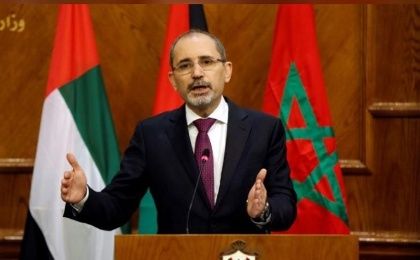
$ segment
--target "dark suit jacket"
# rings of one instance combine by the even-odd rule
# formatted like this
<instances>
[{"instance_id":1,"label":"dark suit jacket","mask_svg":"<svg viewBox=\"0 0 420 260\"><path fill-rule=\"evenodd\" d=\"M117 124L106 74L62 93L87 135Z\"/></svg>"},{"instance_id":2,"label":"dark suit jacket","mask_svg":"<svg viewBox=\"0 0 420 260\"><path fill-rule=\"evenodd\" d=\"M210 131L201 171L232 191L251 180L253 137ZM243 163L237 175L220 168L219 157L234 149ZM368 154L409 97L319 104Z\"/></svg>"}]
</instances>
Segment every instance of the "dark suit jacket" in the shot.
<instances>
[{"instance_id":1,"label":"dark suit jacket","mask_svg":"<svg viewBox=\"0 0 420 260\"><path fill-rule=\"evenodd\" d=\"M280 120L259 112L241 109L228 100L229 110L225 155L219 192L215 205L212 210L205 195L204 186L200 183L191 211L189 225L191 233L262 233L273 229L277 230L286 229L293 223L296 215L296 197L289 174L289 169L286 158L285 137L284 130ZM90 191L89 197L80 213L76 215L68 204L64 216L93 225L99 228L109 230L119 227L126 222L139 205L139 201L149 187L156 204L158 216L158 233L186 233L187 213L199 172L192 150L186 123L185 105L173 111L167 112L141 122L137 127L122 160L120 171L106 188L100 192ZM264 231L252 223L246 211L246 202L248 193L255 181L257 173L264 167L268 172L264 183L268 192L268 200L271 208L272 218L271 224L267 225Z\"/></svg>"}]
</instances>

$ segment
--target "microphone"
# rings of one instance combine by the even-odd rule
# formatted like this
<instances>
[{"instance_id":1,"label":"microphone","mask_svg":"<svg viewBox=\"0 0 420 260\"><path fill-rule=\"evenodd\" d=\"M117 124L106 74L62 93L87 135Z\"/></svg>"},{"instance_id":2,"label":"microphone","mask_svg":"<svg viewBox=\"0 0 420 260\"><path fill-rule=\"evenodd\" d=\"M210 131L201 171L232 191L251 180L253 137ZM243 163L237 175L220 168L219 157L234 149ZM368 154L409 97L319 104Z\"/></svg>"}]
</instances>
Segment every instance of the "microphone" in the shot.
<instances>
[{"instance_id":1,"label":"microphone","mask_svg":"<svg viewBox=\"0 0 420 260\"><path fill-rule=\"evenodd\" d=\"M189 220L192 207L196 194L199 182L201 178L202 172L202 170L205 164L209 159L210 154L210 150L207 148L205 149L204 149L200 158L199 170L199 174L197 179L191 200L187 214L186 229L186 233L189 234Z\"/></svg>"},{"instance_id":2,"label":"microphone","mask_svg":"<svg viewBox=\"0 0 420 260\"><path fill-rule=\"evenodd\" d=\"M201 163L203 164L202 167L209 159L210 153L208 148L206 148L205 150L204 148L202 155L200 159L201 159Z\"/></svg>"}]
</instances>

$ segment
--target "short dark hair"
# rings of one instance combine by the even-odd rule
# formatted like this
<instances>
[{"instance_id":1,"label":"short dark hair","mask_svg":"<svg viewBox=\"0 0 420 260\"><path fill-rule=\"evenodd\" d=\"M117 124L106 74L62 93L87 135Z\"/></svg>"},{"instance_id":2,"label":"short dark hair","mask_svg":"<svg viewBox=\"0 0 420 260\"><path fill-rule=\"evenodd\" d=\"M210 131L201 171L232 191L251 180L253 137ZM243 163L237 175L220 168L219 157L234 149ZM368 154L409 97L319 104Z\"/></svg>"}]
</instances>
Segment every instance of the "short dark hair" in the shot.
<instances>
[{"instance_id":1,"label":"short dark hair","mask_svg":"<svg viewBox=\"0 0 420 260\"><path fill-rule=\"evenodd\" d=\"M214 42L217 50L220 55L222 60L226 61L227 60L226 55L226 51L224 46L220 39L218 38L214 35L206 31L201 30L197 29L192 29L178 36L172 44L170 50L170 59L169 64L172 69L173 67L174 53L174 49L179 40L183 38L188 37L194 34L203 34L211 38Z\"/></svg>"}]
</instances>

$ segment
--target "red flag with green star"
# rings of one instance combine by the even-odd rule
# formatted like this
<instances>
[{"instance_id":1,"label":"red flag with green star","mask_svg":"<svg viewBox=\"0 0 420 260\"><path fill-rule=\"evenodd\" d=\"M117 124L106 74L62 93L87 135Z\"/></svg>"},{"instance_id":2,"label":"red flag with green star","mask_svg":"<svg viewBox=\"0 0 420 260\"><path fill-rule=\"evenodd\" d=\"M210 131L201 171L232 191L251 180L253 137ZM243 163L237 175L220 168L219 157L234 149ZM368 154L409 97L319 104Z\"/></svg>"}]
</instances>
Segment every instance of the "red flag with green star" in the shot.
<instances>
[{"instance_id":1,"label":"red flag with green star","mask_svg":"<svg viewBox=\"0 0 420 260\"><path fill-rule=\"evenodd\" d=\"M312 5L280 5L278 8L276 25L273 44L272 61L264 96L263 110L268 113L281 118L286 129L287 147L287 156L291 171L291 177L298 196L298 217L287 233L349 233L347 209L342 173L339 165L335 139L331 121L316 39L314 11Z\"/></svg>"}]
</instances>

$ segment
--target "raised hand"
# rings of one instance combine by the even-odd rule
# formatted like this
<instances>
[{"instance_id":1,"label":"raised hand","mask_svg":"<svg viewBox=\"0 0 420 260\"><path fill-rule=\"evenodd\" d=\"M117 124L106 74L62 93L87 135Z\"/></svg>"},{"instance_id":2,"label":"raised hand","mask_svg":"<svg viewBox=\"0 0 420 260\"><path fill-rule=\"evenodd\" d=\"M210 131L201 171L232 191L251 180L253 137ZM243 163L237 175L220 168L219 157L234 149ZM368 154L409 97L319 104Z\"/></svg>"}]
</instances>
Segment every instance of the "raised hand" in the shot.
<instances>
[{"instance_id":1,"label":"raised hand","mask_svg":"<svg viewBox=\"0 0 420 260\"><path fill-rule=\"evenodd\" d=\"M69 163L73 169L70 171L65 171L63 178L61 181L61 197L64 202L70 203L74 204L80 202L84 198L86 194L87 184L87 180L83 170L79 165L74 155L69 152L66 157Z\"/></svg>"},{"instance_id":2,"label":"raised hand","mask_svg":"<svg viewBox=\"0 0 420 260\"><path fill-rule=\"evenodd\" d=\"M247 206L247 211L248 215L252 218L256 218L260 216L264 209L267 199L267 192L263 182L265 178L267 173L266 169L261 169L256 178L256 180L254 184L250 190L248 195Z\"/></svg>"}]
</instances>

